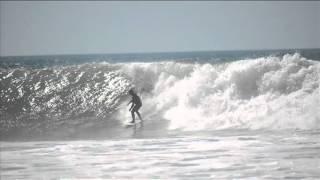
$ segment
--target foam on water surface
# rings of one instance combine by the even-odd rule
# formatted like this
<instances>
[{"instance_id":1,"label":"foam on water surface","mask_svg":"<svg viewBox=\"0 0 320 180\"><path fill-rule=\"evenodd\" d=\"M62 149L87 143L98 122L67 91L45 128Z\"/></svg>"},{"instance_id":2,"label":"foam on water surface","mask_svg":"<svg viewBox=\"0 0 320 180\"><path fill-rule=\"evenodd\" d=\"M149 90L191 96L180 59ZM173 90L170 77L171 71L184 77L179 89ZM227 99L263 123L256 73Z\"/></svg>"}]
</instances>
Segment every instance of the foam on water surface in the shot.
<instances>
[{"instance_id":1,"label":"foam on water surface","mask_svg":"<svg viewBox=\"0 0 320 180\"><path fill-rule=\"evenodd\" d=\"M75 179L83 178L120 179L164 179L240 179L287 179L291 178L302 179L316 179L320 177L319 131L287 131L283 132L263 131L237 131L221 130L223 131L195 133L191 135L181 133L153 138L142 136L132 139L119 139L80 141L1 142L1 179L42 179L70 178Z\"/></svg>"}]
</instances>

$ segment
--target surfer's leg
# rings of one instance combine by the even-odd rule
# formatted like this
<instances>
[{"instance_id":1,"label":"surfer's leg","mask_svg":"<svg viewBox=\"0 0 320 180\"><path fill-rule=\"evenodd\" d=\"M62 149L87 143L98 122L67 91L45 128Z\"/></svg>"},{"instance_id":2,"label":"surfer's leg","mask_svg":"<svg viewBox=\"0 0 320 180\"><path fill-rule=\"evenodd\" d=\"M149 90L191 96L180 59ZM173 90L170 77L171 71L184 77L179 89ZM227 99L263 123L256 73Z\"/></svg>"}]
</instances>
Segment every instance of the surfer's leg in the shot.
<instances>
[{"instance_id":1,"label":"surfer's leg","mask_svg":"<svg viewBox=\"0 0 320 180\"><path fill-rule=\"evenodd\" d=\"M136 112L138 116L141 121L143 120L139 112L137 110Z\"/></svg>"},{"instance_id":2,"label":"surfer's leg","mask_svg":"<svg viewBox=\"0 0 320 180\"><path fill-rule=\"evenodd\" d=\"M135 121L135 117L134 110L131 111L132 119L131 123L134 123Z\"/></svg>"},{"instance_id":3,"label":"surfer's leg","mask_svg":"<svg viewBox=\"0 0 320 180\"><path fill-rule=\"evenodd\" d=\"M140 120L142 121L142 118L139 112L138 111L141 107L141 105L138 105L134 107L133 110L134 111L136 112Z\"/></svg>"}]
</instances>

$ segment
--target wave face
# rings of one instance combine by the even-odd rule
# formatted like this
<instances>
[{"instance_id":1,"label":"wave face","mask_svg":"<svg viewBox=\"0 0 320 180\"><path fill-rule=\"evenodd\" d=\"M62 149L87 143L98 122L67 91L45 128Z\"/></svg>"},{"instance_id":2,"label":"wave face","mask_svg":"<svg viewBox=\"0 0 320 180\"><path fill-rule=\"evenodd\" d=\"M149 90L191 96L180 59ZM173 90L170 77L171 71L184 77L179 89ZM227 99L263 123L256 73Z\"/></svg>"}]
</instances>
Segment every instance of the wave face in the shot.
<instances>
[{"instance_id":1,"label":"wave face","mask_svg":"<svg viewBox=\"0 0 320 180\"><path fill-rule=\"evenodd\" d=\"M318 129L320 125L320 95L319 91L320 77L320 65L318 61L308 60L298 54L288 54L281 57L267 57L215 64L190 62L191 63L175 62L123 63L96 63L36 69L20 68L1 70L1 109L1 131L23 130L30 131L45 131L42 129L61 129L65 124L85 126L93 122L104 120L117 122L126 120L131 117L124 105L128 101L127 91L134 86L142 98L143 104L141 111L146 120L155 121L169 121L168 129L195 130L205 130L231 128L266 129Z\"/></svg>"},{"instance_id":2,"label":"wave face","mask_svg":"<svg viewBox=\"0 0 320 180\"><path fill-rule=\"evenodd\" d=\"M1 131L6 132L15 130L31 132L43 132L49 130L58 129L62 127L74 126L88 123L90 117L97 119L105 118L111 113L115 111L122 97L131 88L130 81L125 77L121 75L118 65L100 64L83 64L83 65L37 69L32 69L20 68L1 71L1 107L0 111L1 115Z\"/></svg>"}]
</instances>

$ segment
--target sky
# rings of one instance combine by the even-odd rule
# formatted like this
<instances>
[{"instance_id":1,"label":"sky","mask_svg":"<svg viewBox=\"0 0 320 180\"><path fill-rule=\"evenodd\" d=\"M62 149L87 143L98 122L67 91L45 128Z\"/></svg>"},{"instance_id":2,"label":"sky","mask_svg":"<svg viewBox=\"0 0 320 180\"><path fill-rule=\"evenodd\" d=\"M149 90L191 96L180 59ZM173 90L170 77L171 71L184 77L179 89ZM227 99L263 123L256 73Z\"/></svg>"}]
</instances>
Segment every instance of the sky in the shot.
<instances>
[{"instance_id":1,"label":"sky","mask_svg":"<svg viewBox=\"0 0 320 180\"><path fill-rule=\"evenodd\" d=\"M93 2L85 1L20 1L0 1L0 56L29 55L74 54L115 53L150 52L193 51L220 50L272 49L309 48L320 48L320 2L313 1L307 2L288 1L284 2L268 1L241 1L237 2L203 1L178 1L174 2L164 1L154 1L150 2L144 1L97 1Z\"/></svg>"}]
</instances>

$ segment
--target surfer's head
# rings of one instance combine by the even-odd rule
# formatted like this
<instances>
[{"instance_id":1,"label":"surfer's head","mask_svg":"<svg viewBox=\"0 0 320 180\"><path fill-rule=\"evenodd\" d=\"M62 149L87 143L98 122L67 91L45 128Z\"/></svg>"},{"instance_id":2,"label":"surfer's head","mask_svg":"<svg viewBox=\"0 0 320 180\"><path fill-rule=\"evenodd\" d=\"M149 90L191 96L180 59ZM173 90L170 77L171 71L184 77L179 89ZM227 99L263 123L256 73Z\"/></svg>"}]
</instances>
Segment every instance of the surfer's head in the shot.
<instances>
[{"instance_id":1,"label":"surfer's head","mask_svg":"<svg viewBox=\"0 0 320 180\"><path fill-rule=\"evenodd\" d=\"M128 93L131 95L134 95L135 94L133 90L134 89L130 89Z\"/></svg>"}]
</instances>

